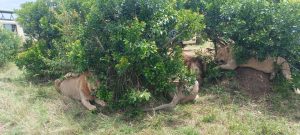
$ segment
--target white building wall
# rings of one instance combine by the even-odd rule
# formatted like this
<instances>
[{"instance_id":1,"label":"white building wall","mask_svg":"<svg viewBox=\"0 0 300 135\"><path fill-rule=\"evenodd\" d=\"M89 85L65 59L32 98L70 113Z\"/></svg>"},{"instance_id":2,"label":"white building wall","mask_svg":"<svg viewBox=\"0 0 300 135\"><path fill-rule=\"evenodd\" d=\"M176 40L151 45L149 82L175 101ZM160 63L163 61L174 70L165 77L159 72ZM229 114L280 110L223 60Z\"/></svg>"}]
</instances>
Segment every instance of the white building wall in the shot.
<instances>
[{"instance_id":1,"label":"white building wall","mask_svg":"<svg viewBox=\"0 0 300 135\"><path fill-rule=\"evenodd\" d=\"M25 35L23 29L18 23L14 21L0 20L0 28L3 28L16 33L17 35L21 37L22 42L25 42Z\"/></svg>"}]
</instances>

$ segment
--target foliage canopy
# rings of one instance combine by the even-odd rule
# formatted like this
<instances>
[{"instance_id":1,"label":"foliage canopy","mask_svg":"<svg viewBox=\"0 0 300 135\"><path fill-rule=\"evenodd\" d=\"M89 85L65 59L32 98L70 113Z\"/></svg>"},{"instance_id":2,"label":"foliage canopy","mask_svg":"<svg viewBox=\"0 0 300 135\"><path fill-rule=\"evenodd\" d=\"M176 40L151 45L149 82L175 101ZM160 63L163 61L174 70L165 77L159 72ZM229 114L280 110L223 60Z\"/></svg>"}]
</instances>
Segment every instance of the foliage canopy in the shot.
<instances>
[{"instance_id":1,"label":"foliage canopy","mask_svg":"<svg viewBox=\"0 0 300 135\"><path fill-rule=\"evenodd\" d=\"M76 71L81 72L87 70L92 70L97 74L102 83L97 95L106 100L116 103L120 107L124 107L130 105L135 106L140 103L147 101L152 96L167 92L175 89L175 85L169 82L179 77L181 81L188 82L193 82L194 77L189 73L183 63L181 53L181 48L178 44L181 40L190 38L196 33L200 31L204 28L203 19L203 15L184 9L176 8L177 2L172 0L116 0L112 1L102 0L57 0L53 7L45 1L38 0L37 2L24 4L22 9L18 12L21 24L25 27L25 31L32 32L32 38L39 40L33 43L31 47L21 55L19 60L20 66L24 65L34 73L40 72L37 69L44 69L49 71L53 71L57 68L51 64L56 63L71 63L71 71ZM30 67L29 60L35 58L37 66ZM31 12L35 10L41 10L41 13ZM30 18L31 22L25 22L26 18ZM43 32L46 36L35 34ZM43 22L47 22L44 28ZM45 15L40 17L40 13ZM54 33L55 36L50 36Z\"/></svg>"},{"instance_id":2,"label":"foliage canopy","mask_svg":"<svg viewBox=\"0 0 300 135\"><path fill-rule=\"evenodd\" d=\"M102 83L96 95L121 107L130 106L135 106L146 101L151 97L174 90L175 86L170 82L176 78L184 82L193 82L194 77L184 66L181 55L182 51L179 42L190 38L198 33L203 33L216 44L232 41L234 42L231 46L238 62L242 62L253 56L261 60L269 56L280 56L285 58L295 67L299 68L300 54L300 4L284 1L262 0L164 0L56 0L38 0L34 2L30 2L22 5L22 9L18 11L19 21L30 38L26 45L25 51L19 54L16 62L19 67L24 67L30 75L49 76L56 77L70 71L82 72L88 70L95 72Z\"/></svg>"},{"instance_id":3,"label":"foliage canopy","mask_svg":"<svg viewBox=\"0 0 300 135\"><path fill-rule=\"evenodd\" d=\"M236 58L240 63L251 57L255 57L262 60L268 56L273 56L275 57L280 56L289 60L289 62L294 64L299 61L300 31L300 3L294 3L286 1L248 0L213 0L215 1L205 0L201 1L195 0L191 0L186 3L186 8L205 14L205 22L206 26L205 31L209 38L216 43L220 43L222 39L226 41L231 40L235 41L232 47L235 53Z\"/></svg>"},{"instance_id":4,"label":"foliage canopy","mask_svg":"<svg viewBox=\"0 0 300 135\"><path fill-rule=\"evenodd\" d=\"M15 58L16 55L21 44L21 41L15 33L8 31L4 29L0 28L0 67L7 63L9 61Z\"/></svg>"},{"instance_id":5,"label":"foliage canopy","mask_svg":"<svg viewBox=\"0 0 300 135\"><path fill-rule=\"evenodd\" d=\"M298 83L299 78L300 62L300 6L300 2L290 1L268 0L201 0L203 1L195 0L188 0L185 4L185 8L201 13L205 15L204 21L206 25L204 32L216 45L223 44L229 44L234 53L235 58L238 63L243 63L252 57L262 60L269 56L274 57L281 56L288 60L293 71L293 83L294 87L300 87Z\"/></svg>"}]
</instances>

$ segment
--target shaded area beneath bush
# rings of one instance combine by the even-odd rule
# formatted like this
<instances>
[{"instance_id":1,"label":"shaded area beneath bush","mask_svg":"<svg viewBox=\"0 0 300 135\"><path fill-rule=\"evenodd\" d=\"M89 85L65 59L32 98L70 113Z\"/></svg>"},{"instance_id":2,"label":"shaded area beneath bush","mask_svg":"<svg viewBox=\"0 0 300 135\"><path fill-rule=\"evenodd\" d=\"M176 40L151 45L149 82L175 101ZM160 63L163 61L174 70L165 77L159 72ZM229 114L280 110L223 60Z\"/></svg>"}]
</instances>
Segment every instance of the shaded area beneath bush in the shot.
<instances>
[{"instance_id":1,"label":"shaded area beneath bush","mask_svg":"<svg viewBox=\"0 0 300 135\"><path fill-rule=\"evenodd\" d=\"M249 68L238 68L236 71L237 74L235 78L238 84L238 88L243 91L248 95L251 97L256 99L267 94L271 91L272 87L271 83L269 79L269 75L263 72L259 71Z\"/></svg>"}]
</instances>

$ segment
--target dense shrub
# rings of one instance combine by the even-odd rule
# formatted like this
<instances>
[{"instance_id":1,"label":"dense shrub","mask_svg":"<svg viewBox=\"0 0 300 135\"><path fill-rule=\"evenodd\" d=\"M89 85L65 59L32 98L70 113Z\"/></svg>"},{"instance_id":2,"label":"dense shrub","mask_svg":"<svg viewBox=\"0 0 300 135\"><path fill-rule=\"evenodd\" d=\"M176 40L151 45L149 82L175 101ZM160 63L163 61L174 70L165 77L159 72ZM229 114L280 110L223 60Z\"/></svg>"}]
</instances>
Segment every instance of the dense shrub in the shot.
<instances>
[{"instance_id":1,"label":"dense shrub","mask_svg":"<svg viewBox=\"0 0 300 135\"><path fill-rule=\"evenodd\" d=\"M222 79L227 78L231 78L235 76L236 75L235 71L225 71L219 68L217 68L218 64L215 61L213 57L209 55L210 56L201 55L201 52L197 53L200 56L198 56L205 64L205 69L203 70L204 74L203 79L204 82L203 83L204 87L210 85L219 83Z\"/></svg>"},{"instance_id":2,"label":"dense shrub","mask_svg":"<svg viewBox=\"0 0 300 135\"><path fill-rule=\"evenodd\" d=\"M238 63L246 62L251 56L262 60L269 56L275 57L280 56L288 60L292 68L293 74L298 74L299 70L300 34L300 3L296 2L269 0L205 0L201 1L195 0L188 0L185 4L185 8L192 9L193 11L203 13L205 17L204 21L206 25L205 31L206 35L216 44L231 44L231 48ZM294 80L295 81L297 77L295 75Z\"/></svg>"},{"instance_id":3,"label":"dense shrub","mask_svg":"<svg viewBox=\"0 0 300 135\"><path fill-rule=\"evenodd\" d=\"M261 60L269 56L279 56L283 57L287 59L291 62L296 61L297 55L300 50L297 48L300 44L300 22L299 24L300 16L299 17L300 9L300 4L276 3L277 4L261 1L243 1L239 4L231 4L222 8L223 13L221 14L225 21L221 26L225 37L234 40L235 44L233 47L234 49L236 58L246 59L252 56L256 57Z\"/></svg>"},{"instance_id":4,"label":"dense shrub","mask_svg":"<svg viewBox=\"0 0 300 135\"><path fill-rule=\"evenodd\" d=\"M1 28L0 29L0 67L7 63L9 61L15 58L16 55L20 46L21 42L19 38L16 34Z\"/></svg>"},{"instance_id":5,"label":"dense shrub","mask_svg":"<svg viewBox=\"0 0 300 135\"><path fill-rule=\"evenodd\" d=\"M63 60L59 57L57 57L50 59L49 56L51 52L46 49L45 48L44 43L45 45L44 41L40 40L42 41L35 42L25 51L21 52L18 54L15 62L18 67L22 69L25 69L27 77L29 77L32 79L44 78L45 79L54 79L69 71L72 66L68 63L66 63L66 60Z\"/></svg>"},{"instance_id":6,"label":"dense shrub","mask_svg":"<svg viewBox=\"0 0 300 135\"><path fill-rule=\"evenodd\" d=\"M55 16L56 9L53 7L56 5L49 0L38 0L35 2L28 2L22 5L21 4L21 9L17 11L18 16L17 20L23 28L28 37L26 42L23 48L24 52L21 52L18 56L16 61L16 65L20 68L25 68L28 76L29 77L37 79L38 78L55 78L71 70L70 68L71 66L65 58L63 54L61 54L59 50L62 49L59 44L60 44L61 36L60 26Z\"/></svg>"},{"instance_id":7,"label":"dense shrub","mask_svg":"<svg viewBox=\"0 0 300 135\"><path fill-rule=\"evenodd\" d=\"M220 42L220 40L233 40L234 44L232 46L235 55L238 62L242 62L251 57L255 57L262 60L268 56L280 56L286 58L292 63L298 62L299 58L300 32L300 22L299 24L300 16L299 17L300 9L300 3L291 3L284 1L279 2L262 0L229 0L201 1L201 2L192 0L188 3L195 3L194 5L190 4L187 4L189 8L194 9L194 11L205 13L205 22L207 26L205 30L208 35L215 43Z\"/></svg>"},{"instance_id":8,"label":"dense shrub","mask_svg":"<svg viewBox=\"0 0 300 135\"><path fill-rule=\"evenodd\" d=\"M112 97L112 101L124 106L133 105L133 106L146 100L152 95L156 95L173 90L175 86L171 83L172 79L179 77L184 81L190 82L190 78L186 76L186 70L183 64L181 54L181 49L177 46L176 42L185 38L189 38L196 32L202 29L204 26L201 22L202 16L187 10L174 10L175 3L167 0L155 0L151 1L135 0L103 1L98 0L91 8L91 10L87 17L87 25L83 34L78 34L84 36L81 41L81 45L86 55L86 60L85 66L96 71L99 75L105 87L99 91L101 97ZM111 96L106 96L102 94L110 93Z\"/></svg>"},{"instance_id":9,"label":"dense shrub","mask_svg":"<svg viewBox=\"0 0 300 135\"><path fill-rule=\"evenodd\" d=\"M96 73L102 84L97 93L97 96L114 103L119 107L134 106L146 102L154 95L159 95L174 90L175 86L170 82L176 78L188 83L193 82L194 77L186 68L183 63L180 46L178 44L181 40L190 38L196 33L202 30L204 26L202 22L203 16L197 13L177 7L178 2L171 0L116 0L112 1L102 0L57 0L53 2L39 0L36 2L28 3L22 6L22 9L18 11L20 18L19 20L23 26L26 32L31 33L29 36L38 41L32 40L32 45L24 52L19 54L17 65L25 68L28 73L35 74L43 76L56 74L57 63L66 63L70 62L70 70L81 72L86 70L90 70ZM30 19L30 23L25 21Z\"/></svg>"},{"instance_id":10,"label":"dense shrub","mask_svg":"<svg viewBox=\"0 0 300 135\"><path fill-rule=\"evenodd\" d=\"M27 2L21 5L21 9L16 11L18 16L17 20L21 25L23 27L24 31L29 39L42 40L40 39L44 40L44 44L50 49L54 46L52 40L60 37L61 35L59 31L59 26L57 26L57 20L55 17L54 10L53 6L54 6L51 0L38 0L35 2Z\"/></svg>"}]
</instances>

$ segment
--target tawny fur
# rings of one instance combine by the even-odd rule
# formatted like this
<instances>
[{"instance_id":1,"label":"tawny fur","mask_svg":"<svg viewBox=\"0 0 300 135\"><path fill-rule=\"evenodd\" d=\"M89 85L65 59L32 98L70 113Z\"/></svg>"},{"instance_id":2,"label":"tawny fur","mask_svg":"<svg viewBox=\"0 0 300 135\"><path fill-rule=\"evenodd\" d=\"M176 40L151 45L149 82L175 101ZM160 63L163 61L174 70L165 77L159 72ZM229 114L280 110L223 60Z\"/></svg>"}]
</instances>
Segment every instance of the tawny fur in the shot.
<instances>
[{"instance_id":1,"label":"tawny fur","mask_svg":"<svg viewBox=\"0 0 300 135\"><path fill-rule=\"evenodd\" d=\"M55 87L58 92L65 96L78 100L80 100L85 107L90 110L92 110L96 109L96 106L93 105L88 101L95 100L96 103L102 106L104 106L106 105L104 101L96 99L96 97L91 95L92 91L96 89L97 88L99 84L97 82L95 83L88 82L87 78L92 76L93 75L89 72L85 72L85 73L79 75L71 73L66 74L63 80L58 79L56 80L55 81Z\"/></svg>"},{"instance_id":2,"label":"tawny fur","mask_svg":"<svg viewBox=\"0 0 300 135\"><path fill-rule=\"evenodd\" d=\"M178 103L183 103L196 100L198 98L199 84L197 80L196 80L193 86L188 89L189 93L187 96L184 92L185 91L184 87L180 86L177 87L177 90L173 97L172 101L170 103L161 105L153 108L148 108L143 110L146 111L154 111L164 109L171 109L175 107Z\"/></svg>"},{"instance_id":3,"label":"tawny fur","mask_svg":"<svg viewBox=\"0 0 300 135\"><path fill-rule=\"evenodd\" d=\"M268 57L263 61L258 61L260 60L254 58L250 58L245 64L242 64L238 65L235 60L232 54L229 46L224 46L222 47L221 47L217 50L216 59L217 62L222 63L222 64L218 66L223 69L232 70L236 69L238 67L245 67L252 68L265 73L270 73L270 79L272 79L275 77L276 73L276 66L280 66L279 67L283 75L287 80L291 81L292 79L291 71L290 68L289 64L284 58L280 57L275 57L277 58L272 57ZM298 88L294 88L294 90L296 94L300 94L300 89Z\"/></svg>"},{"instance_id":4,"label":"tawny fur","mask_svg":"<svg viewBox=\"0 0 300 135\"><path fill-rule=\"evenodd\" d=\"M206 67L204 63L203 63L201 59L200 60L197 56L193 56L185 55L185 52L183 55L184 60L184 64L187 66L189 70L196 74L196 78L199 84L199 90L202 84L203 78L203 74Z\"/></svg>"},{"instance_id":5,"label":"tawny fur","mask_svg":"<svg viewBox=\"0 0 300 135\"><path fill-rule=\"evenodd\" d=\"M232 54L229 46L224 46L226 47L221 47L217 50L216 59L221 65L219 65L220 68L229 70L233 70L237 68L238 67L246 67L256 69L256 70L271 74L270 79L273 79L275 76L276 71L275 70L275 66L278 65L283 75L287 80L291 80L292 79L291 74L290 67L288 63L284 58L280 57L275 57L277 58L272 57L268 57L263 61L259 61L259 60L254 58L250 58L245 64L242 64L238 65Z\"/></svg>"}]
</instances>

